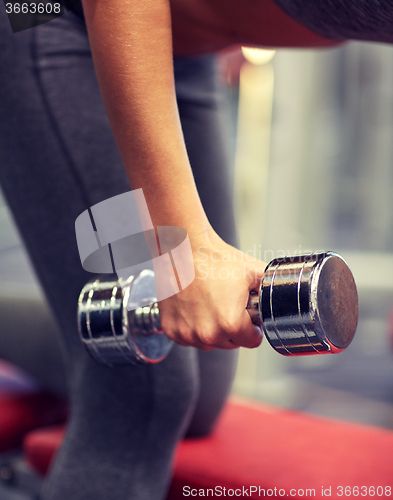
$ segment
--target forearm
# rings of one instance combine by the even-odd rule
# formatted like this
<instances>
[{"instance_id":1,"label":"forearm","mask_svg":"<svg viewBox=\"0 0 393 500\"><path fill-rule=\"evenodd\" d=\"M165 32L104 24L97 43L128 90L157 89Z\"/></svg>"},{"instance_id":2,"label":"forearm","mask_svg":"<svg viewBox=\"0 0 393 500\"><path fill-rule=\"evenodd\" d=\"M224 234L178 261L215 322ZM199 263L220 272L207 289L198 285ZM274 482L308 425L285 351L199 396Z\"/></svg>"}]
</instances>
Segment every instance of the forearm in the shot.
<instances>
[{"instance_id":1,"label":"forearm","mask_svg":"<svg viewBox=\"0 0 393 500\"><path fill-rule=\"evenodd\" d=\"M173 73L171 20L168 0L84 0L83 3L95 68L111 125L129 178L132 189L143 189L154 225L177 225L185 228L193 235L207 230L209 226L196 190L183 139L176 102Z\"/></svg>"},{"instance_id":2,"label":"forearm","mask_svg":"<svg viewBox=\"0 0 393 500\"><path fill-rule=\"evenodd\" d=\"M87 27L97 75L110 121L132 188L143 189L154 225L176 225L188 230L195 257L198 257L198 247L202 246L215 269L224 269L228 274L228 280L205 276L196 268L196 278L179 292L160 302L160 322L167 336L183 345L190 345L204 349L218 348L231 349L241 346L254 347L260 344L262 337L261 330L252 323L245 309L250 290L257 289L265 266L261 261L253 262L225 243L211 229L200 202L188 160L178 114L173 76L171 23L168 0L83 0ZM244 279L238 279L234 276L244 270ZM211 257L219 255L219 263Z\"/></svg>"},{"instance_id":3,"label":"forearm","mask_svg":"<svg viewBox=\"0 0 393 500\"><path fill-rule=\"evenodd\" d=\"M328 37L368 40L393 43L393 4L391 0L274 0L282 9L295 19L316 32Z\"/></svg>"}]
</instances>

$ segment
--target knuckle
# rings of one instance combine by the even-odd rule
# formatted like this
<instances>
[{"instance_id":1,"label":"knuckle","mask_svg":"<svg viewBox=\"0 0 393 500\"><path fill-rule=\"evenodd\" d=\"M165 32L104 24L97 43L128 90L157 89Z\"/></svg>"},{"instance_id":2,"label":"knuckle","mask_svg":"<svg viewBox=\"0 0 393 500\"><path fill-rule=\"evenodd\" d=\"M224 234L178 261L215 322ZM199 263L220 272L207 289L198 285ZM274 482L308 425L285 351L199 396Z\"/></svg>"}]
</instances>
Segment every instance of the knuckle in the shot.
<instances>
[{"instance_id":1,"label":"knuckle","mask_svg":"<svg viewBox=\"0 0 393 500\"><path fill-rule=\"evenodd\" d=\"M217 342L217 337L213 332L207 331L202 331L198 336L203 345L207 347L213 347Z\"/></svg>"},{"instance_id":2,"label":"knuckle","mask_svg":"<svg viewBox=\"0 0 393 500\"><path fill-rule=\"evenodd\" d=\"M230 337L233 336L238 335L242 328L240 321L230 317L226 317L224 321L222 322L221 329L224 333L226 337Z\"/></svg>"},{"instance_id":3,"label":"knuckle","mask_svg":"<svg viewBox=\"0 0 393 500\"><path fill-rule=\"evenodd\" d=\"M179 329L176 333L176 339L185 343L184 345L187 345L192 346L196 344L196 340L193 334L190 330L183 328Z\"/></svg>"}]
</instances>

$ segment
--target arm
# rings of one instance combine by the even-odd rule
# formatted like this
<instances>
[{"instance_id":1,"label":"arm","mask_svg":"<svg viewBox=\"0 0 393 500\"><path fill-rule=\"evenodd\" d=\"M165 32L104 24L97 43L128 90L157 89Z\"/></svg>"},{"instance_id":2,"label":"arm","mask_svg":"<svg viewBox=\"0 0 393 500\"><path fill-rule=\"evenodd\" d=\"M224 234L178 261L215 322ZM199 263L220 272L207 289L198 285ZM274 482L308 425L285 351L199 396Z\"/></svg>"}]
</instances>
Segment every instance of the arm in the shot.
<instances>
[{"instance_id":1,"label":"arm","mask_svg":"<svg viewBox=\"0 0 393 500\"><path fill-rule=\"evenodd\" d=\"M204 212L195 186L184 143L176 103L173 77L171 20L168 0L84 0L83 4L95 68L110 121L132 188L143 189L154 225L180 226L187 230L196 257L200 246L204 246L206 255L213 254L216 263L217 252L231 251L235 260L224 265L232 269L239 266L239 252L225 244L213 231ZM182 344L208 349L216 347L233 348L241 345L253 347L261 343L261 330L253 325L245 309L249 291L258 286L257 280L262 274L264 265L260 262L251 263L246 261L247 270L253 271L244 279L220 280L198 276L191 285L176 295L160 303L161 322L167 335Z\"/></svg>"},{"instance_id":2,"label":"arm","mask_svg":"<svg viewBox=\"0 0 393 500\"><path fill-rule=\"evenodd\" d=\"M173 78L171 22L168 0L84 0L83 4L96 71L107 111L132 189L143 188L154 225L176 225L186 228L192 233L198 234L207 230L209 226L195 187L185 148L177 109Z\"/></svg>"}]
</instances>

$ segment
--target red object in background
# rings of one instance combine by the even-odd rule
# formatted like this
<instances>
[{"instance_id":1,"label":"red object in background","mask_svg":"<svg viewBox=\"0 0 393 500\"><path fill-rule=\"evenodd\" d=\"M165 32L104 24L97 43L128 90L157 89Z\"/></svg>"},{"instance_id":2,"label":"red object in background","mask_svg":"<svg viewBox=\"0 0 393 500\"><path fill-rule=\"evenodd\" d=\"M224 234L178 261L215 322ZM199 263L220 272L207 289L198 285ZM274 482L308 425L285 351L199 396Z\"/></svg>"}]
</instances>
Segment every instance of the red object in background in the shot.
<instances>
[{"instance_id":1,"label":"red object in background","mask_svg":"<svg viewBox=\"0 0 393 500\"><path fill-rule=\"evenodd\" d=\"M66 406L65 402L57 397L47 393L42 392L36 393L0 393L0 452L4 452L21 446L24 435L33 429L59 422L64 422L66 418Z\"/></svg>"},{"instance_id":2,"label":"red object in background","mask_svg":"<svg viewBox=\"0 0 393 500\"><path fill-rule=\"evenodd\" d=\"M39 473L43 476L47 473L48 469L58 450L64 437L66 429L64 425L58 425L39 430L33 431L27 435L24 440L23 446L25 453L25 457L28 463Z\"/></svg>"},{"instance_id":3,"label":"red object in background","mask_svg":"<svg viewBox=\"0 0 393 500\"><path fill-rule=\"evenodd\" d=\"M229 489L240 489L255 486L267 489L285 490L285 497L292 490L300 490L293 498L304 498L304 489L315 489L315 498L326 498L322 493L322 486L325 491L331 487L332 498L338 498L338 487L392 487L393 469L393 432L373 427L317 417L268 405L236 399L231 399L226 406L214 432L206 437L185 439L179 446L176 455L173 478L167 500L184 500L183 486L199 489L213 488L220 486ZM30 464L41 473L45 473L64 436L64 427L55 427L50 429L34 431L27 436L24 443L26 456ZM261 498L258 492L250 496L236 496L240 498Z\"/></svg>"}]
</instances>

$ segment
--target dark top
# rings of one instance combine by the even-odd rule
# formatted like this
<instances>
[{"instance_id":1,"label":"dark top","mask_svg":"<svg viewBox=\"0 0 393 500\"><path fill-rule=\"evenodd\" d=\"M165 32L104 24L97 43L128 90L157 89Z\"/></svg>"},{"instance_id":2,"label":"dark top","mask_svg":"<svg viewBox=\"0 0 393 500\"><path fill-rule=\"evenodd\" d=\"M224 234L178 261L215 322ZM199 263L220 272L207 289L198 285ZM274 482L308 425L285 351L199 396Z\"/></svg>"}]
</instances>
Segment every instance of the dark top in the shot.
<instances>
[{"instance_id":1,"label":"dark top","mask_svg":"<svg viewBox=\"0 0 393 500\"><path fill-rule=\"evenodd\" d=\"M386 42L393 42L393 0L273 0L280 7L289 15L299 22L317 33L329 38L336 38L359 39Z\"/></svg>"},{"instance_id":2,"label":"dark top","mask_svg":"<svg viewBox=\"0 0 393 500\"><path fill-rule=\"evenodd\" d=\"M277 5L293 18L313 31L327 38L340 39L359 39L393 43L393 0L273 0ZM73 11L83 19L82 1L74 0L68 0L69 6L74 4Z\"/></svg>"},{"instance_id":3,"label":"dark top","mask_svg":"<svg viewBox=\"0 0 393 500\"><path fill-rule=\"evenodd\" d=\"M77 1L79 2L72 8L73 12L77 14L77 15L83 19L84 19L84 15L83 10L82 3L81 1Z\"/></svg>"}]
</instances>

